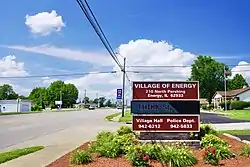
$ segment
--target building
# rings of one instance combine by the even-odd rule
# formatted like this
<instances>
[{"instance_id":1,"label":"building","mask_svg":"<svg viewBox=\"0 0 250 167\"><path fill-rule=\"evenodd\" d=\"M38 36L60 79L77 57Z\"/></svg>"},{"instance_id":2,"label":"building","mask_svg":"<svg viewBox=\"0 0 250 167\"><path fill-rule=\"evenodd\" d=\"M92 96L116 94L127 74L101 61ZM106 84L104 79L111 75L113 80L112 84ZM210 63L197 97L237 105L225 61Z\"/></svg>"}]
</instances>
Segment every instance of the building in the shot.
<instances>
[{"instance_id":1,"label":"building","mask_svg":"<svg viewBox=\"0 0 250 167\"><path fill-rule=\"evenodd\" d=\"M200 105L208 105L209 104L208 100L204 98L200 98L199 101L200 99Z\"/></svg>"},{"instance_id":2,"label":"building","mask_svg":"<svg viewBox=\"0 0 250 167\"><path fill-rule=\"evenodd\" d=\"M0 100L0 113L15 112L30 112L31 110L32 101L28 100L25 100L19 99L17 100Z\"/></svg>"},{"instance_id":3,"label":"building","mask_svg":"<svg viewBox=\"0 0 250 167\"><path fill-rule=\"evenodd\" d=\"M229 101L235 100L240 101L250 101L250 87L246 87L244 88L243 88L235 90L227 91L226 94L226 100ZM214 94L213 99L214 108L219 108L219 104L223 102L225 102L225 91L218 91Z\"/></svg>"}]
</instances>

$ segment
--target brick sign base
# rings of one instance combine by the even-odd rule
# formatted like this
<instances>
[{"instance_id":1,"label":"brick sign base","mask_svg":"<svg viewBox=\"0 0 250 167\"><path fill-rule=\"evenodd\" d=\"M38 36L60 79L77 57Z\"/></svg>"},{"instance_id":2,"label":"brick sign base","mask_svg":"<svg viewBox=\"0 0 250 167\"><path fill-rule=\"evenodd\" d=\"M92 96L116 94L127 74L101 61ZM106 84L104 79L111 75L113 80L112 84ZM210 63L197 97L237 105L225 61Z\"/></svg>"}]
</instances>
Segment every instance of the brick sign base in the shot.
<instances>
[{"instance_id":1,"label":"brick sign base","mask_svg":"<svg viewBox=\"0 0 250 167\"><path fill-rule=\"evenodd\" d=\"M134 114L133 119L133 124L132 126L134 131L147 132L199 132L200 117L199 116L189 115L182 116L178 115L171 115L165 116L167 115L162 116L148 115L143 115L136 116Z\"/></svg>"}]
</instances>

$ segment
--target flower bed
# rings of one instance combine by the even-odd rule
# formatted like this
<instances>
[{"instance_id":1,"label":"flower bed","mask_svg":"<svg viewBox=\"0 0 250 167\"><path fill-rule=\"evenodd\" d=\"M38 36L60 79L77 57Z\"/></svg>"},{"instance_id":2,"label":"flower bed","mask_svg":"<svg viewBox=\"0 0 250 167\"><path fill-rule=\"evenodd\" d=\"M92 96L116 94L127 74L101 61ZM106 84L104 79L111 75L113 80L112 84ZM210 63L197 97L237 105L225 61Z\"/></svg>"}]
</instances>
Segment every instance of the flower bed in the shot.
<instances>
[{"instance_id":1,"label":"flower bed","mask_svg":"<svg viewBox=\"0 0 250 167\"><path fill-rule=\"evenodd\" d=\"M118 133L105 132L101 132L98 134L95 142L89 142L84 144L75 150L63 156L46 167L124 167L141 166L162 167L164 165L168 167L172 164L172 167L184 167L188 166L199 167L211 167L215 165L226 167L250 167L250 146L246 147L247 145L243 143L222 135L215 136L217 135L207 133L202 136L201 149L197 150L192 150L184 145L179 145L181 144L164 146L160 144L139 144L132 131L127 127L123 127L116 132Z\"/></svg>"}]
</instances>

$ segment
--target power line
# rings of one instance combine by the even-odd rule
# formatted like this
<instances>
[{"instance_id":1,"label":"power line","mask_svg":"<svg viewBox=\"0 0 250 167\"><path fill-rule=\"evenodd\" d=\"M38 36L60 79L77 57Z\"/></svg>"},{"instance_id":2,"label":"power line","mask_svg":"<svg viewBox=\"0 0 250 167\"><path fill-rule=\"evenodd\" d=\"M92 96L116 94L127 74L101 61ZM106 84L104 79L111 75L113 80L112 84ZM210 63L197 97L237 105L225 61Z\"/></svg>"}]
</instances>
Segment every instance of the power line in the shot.
<instances>
[{"instance_id":1,"label":"power line","mask_svg":"<svg viewBox=\"0 0 250 167\"><path fill-rule=\"evenodd\" d=\"M7 77L0 76L0 79L11 79L26 78L35 78L50 77L54 77L69 76L82 76L92 74L96 74L111 73L116 73L119 71L102 71L98 72L93 72L77 73L61 74L57 74L41 75L36 75L20 76L8 76L10 77L6 76Z\"/></svg>"},{"instance_id":2,"label":"power line","mask_svg":"<svg viewBox=\"0 0 250 167\"><path fill-rule=\"evenodd\" d=\"M99 24L94 14L91 9L86 0L85 1L85 6L82 0L76 0L83 13L84 13L91 25L94 29L96 33L107 50L113 59L120 68L122 71L122 66L117 57L111 46ZM87 8L89 9L90 13L94 19L93 21L90 16L88 10L87 12ZM95 24L96 22L96 26ZM99 27L99 31L98 29Z\"/></svg>"},{"instance_id":3,"label":"power line","mask_svg":"<svg viewBox=\"0 0 250 167\"><path fill-rule=\"evenodd\" d=\"M134 65L134 66L132 65L130 66L125 66L128 68L168 68L181 67L183 68L188 67L192 67L192 65ZM243 67L246 66L246 67L250 66L250 64L229 64L225 66L234 67L239 66ZM201 68L203 68L202 66Z\"/></svg>"}]
</instances>

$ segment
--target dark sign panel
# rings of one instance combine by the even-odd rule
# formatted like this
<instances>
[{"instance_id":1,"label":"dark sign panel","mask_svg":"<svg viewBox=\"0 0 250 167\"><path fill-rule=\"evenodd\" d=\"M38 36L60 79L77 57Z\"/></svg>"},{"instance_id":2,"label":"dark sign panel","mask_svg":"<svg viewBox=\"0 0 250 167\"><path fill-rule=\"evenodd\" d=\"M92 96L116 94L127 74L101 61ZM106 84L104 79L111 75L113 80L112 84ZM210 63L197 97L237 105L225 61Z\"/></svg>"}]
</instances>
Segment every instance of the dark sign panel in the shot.
<instances>
[{"instance_id":1,"label":"dark sign panel","mask_svg":"<svg viewBox=\"0 0 250 167\"><path fill-rule=\"evenodd\" d=\"M198 101L147 101L143 100L145 101L131 101L131 112L134 114L200 114L200 102Z\"/></svg>"},{"instance_id":2,"label":"dark sign panel","mask_svg":"<svg viewBox=\"0 0 250 167\"><path fill-rule=\"evenodd\" d=\"M132 126L134 131L149 132L199 132L199 128L200 118L199 116L191 116L193 115L185 116L176 115L174 116L171 115L167 116L168 115L162 116L158 116L149 115L145 116L133 116L133 124Z\"/></svg>"},{"instance_id":3,"label":"dark sign panel","mask_svg":"<svg viewBox=\"0 0 250 167\"><path fill-rule=\"evenodd\" d=\"M199 86L198 82L192 81L188 82L177 82L179 81L169 82L160 81L158 82L133 82L133 100L178 100L194 100L199 99Z\"/></svg>"},{"instance_id":4,"label":"dark sign panel","mask_svg":"<svg viewBox=\"0 0 250 167\"><path fill-rule=\"evenodd\" d=\"M122 89L117 89L117 98L118 100L122 99Z\"/></svg>"}]
</instances>

